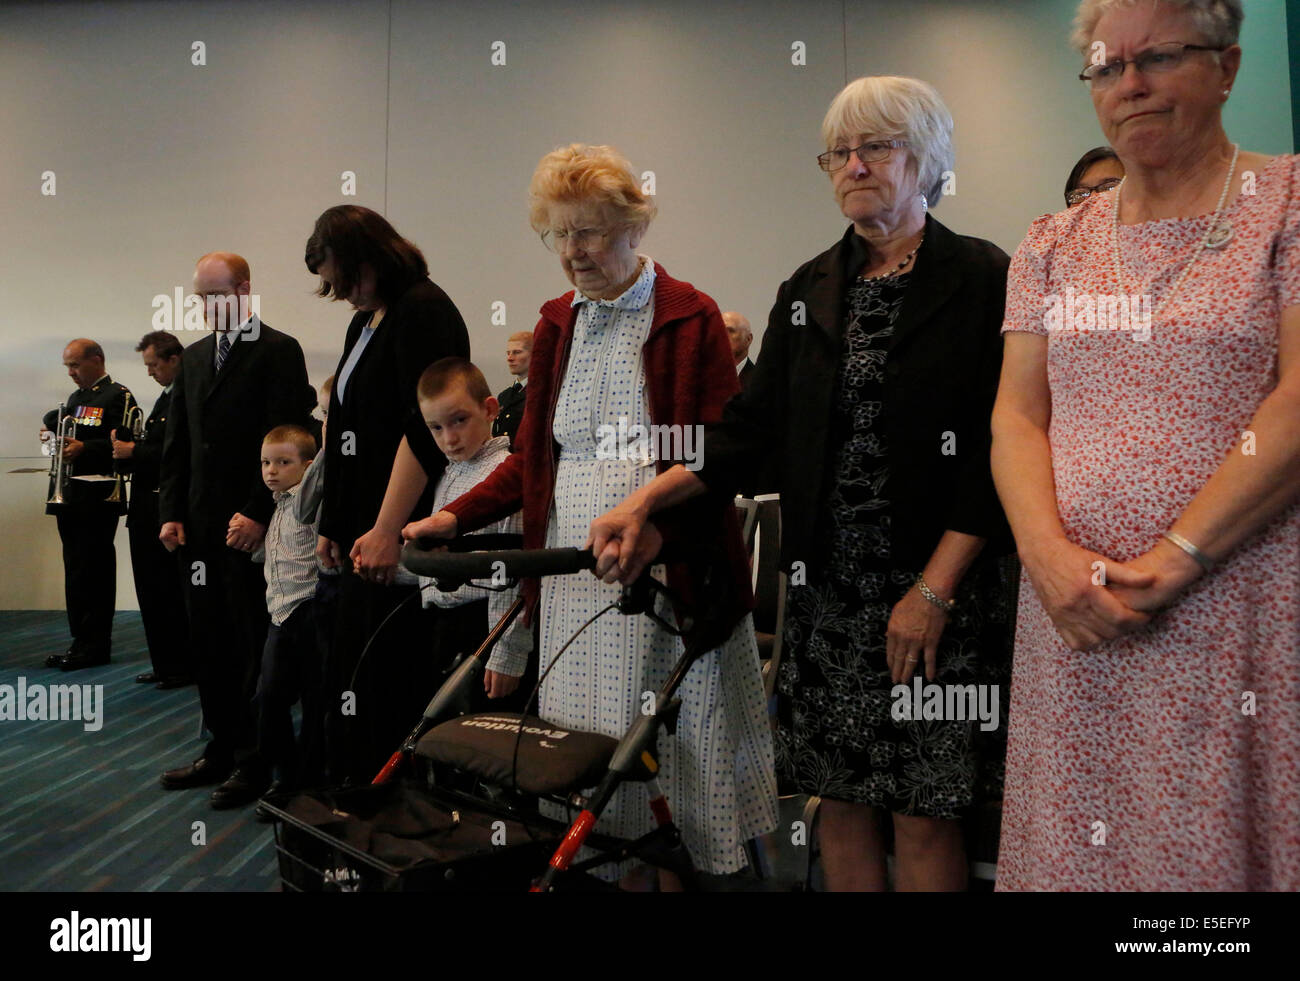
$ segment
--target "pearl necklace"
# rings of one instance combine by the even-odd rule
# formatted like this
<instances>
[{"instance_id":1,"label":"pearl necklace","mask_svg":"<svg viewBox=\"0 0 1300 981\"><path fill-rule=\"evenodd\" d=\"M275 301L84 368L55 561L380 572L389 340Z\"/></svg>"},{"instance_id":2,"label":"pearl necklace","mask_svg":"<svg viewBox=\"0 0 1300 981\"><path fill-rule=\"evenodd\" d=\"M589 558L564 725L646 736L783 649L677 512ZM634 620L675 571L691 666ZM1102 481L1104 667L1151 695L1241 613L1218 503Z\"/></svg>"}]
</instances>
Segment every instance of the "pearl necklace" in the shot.
<instances>
[{"instance_id":1,"label":"pearl necklace","mask_svg":"<svg viewBox=\"0 0 1300 981\"><path fill-rule=\"evenodd\" d=\"M1205 248L1222 248L1231 238L1233 233L1231 223L1219 217L1227 199L1239 154L1239 144L1234 144L1234 151L1221 194L1206 232L1186 266L1154 310L1152 317L1160 310L1177 291ZM1112 211L1113 223L1113 247L1112 252L1115 277L1120 295L1126 293L1123 280L1119 214L1121 193L1126 178L1116 187Z\"/></svg>"},{"instance_id":2,"label":"pearl necklace","mask_svg":"<svg viewBox=\"0 0 1300 981\"><path fill-rule=\"evenodd\" d=\"M886 273L880 275L869 277L859 277L863 282L874 283L894 278L909 264L916 255L924 240L924 231L922 231L921 238L916 245L895 268Z\"/></svg>"}]
</instances>

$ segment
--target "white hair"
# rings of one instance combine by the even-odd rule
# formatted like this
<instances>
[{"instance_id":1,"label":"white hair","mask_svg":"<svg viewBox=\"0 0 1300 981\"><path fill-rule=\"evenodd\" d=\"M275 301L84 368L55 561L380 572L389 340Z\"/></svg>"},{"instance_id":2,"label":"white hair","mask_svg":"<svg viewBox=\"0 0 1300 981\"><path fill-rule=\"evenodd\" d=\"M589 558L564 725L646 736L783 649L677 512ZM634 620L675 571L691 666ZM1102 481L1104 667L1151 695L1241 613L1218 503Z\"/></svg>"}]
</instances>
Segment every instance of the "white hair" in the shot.
<instances>
[{"instance_id":1,"label":"white hair","mask_svg":"<svg viewBox=\"0 0 1300 981\"><path fill-rule=\"evenodd\" d=\"M1185 10L1190 14L1194 27L1209 46L1227 47L1237 44L1244 15L1241 0L1083 0L1077 8L1071 38L1072 45L1083 54L1087 55L1098 22L1106 14L1120 7L1134 7L1140 2L1156 3L1160 2L1177 9Z\"/></svg>"},{"instance_id":2,"label":"white hair","mask_svg":"<svg viewBox=\"0 0 1300 981\"><path fill-rule=\"evenodd\" d=\"M858 134L905 139L916 170L918 185L932 204L938 201L946 171L952 170L954 158L952 143L953 120L949 111L936 90L926 82L914 78L898 76L866 76L849 83L833 100L822 123L822 138L828 149Z\"/></svg>"}]
</instances>

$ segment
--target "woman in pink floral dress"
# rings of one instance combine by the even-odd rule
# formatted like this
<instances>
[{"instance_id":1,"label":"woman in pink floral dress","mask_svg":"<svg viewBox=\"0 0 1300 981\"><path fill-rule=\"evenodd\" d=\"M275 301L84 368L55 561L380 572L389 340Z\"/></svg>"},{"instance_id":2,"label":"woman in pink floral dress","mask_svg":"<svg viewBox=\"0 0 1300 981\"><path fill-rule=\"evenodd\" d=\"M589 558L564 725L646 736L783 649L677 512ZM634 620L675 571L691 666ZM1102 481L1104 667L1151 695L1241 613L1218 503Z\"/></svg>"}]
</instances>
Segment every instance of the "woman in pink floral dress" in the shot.
<instances>
[{"instance_id":1,"label":"woman in pink floral dress","mask_svg":"<svg viewBox=\"0 0 1300 981\"><path fill-rule=\"evenodd\" d=\"M1050 890L1300 890L1300 349L1300 159L1247 153L1229 142L1220 120L1241 60L1239 0L1083 0L1074 38L1101 127L1125 166L1125 182L1071 210L1037 219L1014 257L1009 276L1003 373L994 420L994 476L1025 565L1015 653L998 888Z\"/></svg>"}]
</instances>

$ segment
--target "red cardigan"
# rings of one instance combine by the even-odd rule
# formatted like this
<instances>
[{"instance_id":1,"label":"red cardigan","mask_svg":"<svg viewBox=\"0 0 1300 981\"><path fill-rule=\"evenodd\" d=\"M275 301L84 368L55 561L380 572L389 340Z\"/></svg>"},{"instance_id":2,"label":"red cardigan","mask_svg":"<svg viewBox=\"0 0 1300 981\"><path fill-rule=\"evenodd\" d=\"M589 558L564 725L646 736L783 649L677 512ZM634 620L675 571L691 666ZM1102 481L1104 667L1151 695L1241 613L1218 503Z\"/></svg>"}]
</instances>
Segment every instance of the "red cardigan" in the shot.
<instances>
[{"instance_id":1,"label":"red cardigan","mask_svg":"<svg viewBox=\"0 0 1300 981\"><path fill-rule=\"evenodd\" d=\"M552 435L556 406L567 363L578 309L572 306L573 290L544 304L534 334L523 418L516 439L515 450L486 480L444 508L456 515L460 534L469 533L523 508L524 548L544 548L547 522L554 490L558 446ZM689 284L673 279L656 263L653 321L643 351L651 424L685 426L717 421L727 400L739 390L726 330L715 301ZM722 546L736 585L731 624L737 621L753 606L749 569L734 510L730 503L706 495L653 518L666 541L714 541ZM687 602L700 591L698 580L682 564L668 567L668 585ZM539 582L534 579L522 582L530 620L539 596ZM660 460L660 472L674 464Z\"/></svg>"}]
</instances>

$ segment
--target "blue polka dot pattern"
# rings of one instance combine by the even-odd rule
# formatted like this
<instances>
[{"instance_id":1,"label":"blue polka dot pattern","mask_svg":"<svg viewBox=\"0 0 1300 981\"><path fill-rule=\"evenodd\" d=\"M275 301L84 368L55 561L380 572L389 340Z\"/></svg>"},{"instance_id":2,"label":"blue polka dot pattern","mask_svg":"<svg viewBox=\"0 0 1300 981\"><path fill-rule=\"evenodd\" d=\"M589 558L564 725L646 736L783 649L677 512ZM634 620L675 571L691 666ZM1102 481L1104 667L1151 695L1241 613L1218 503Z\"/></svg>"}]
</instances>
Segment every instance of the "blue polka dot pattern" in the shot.
<instances>
[{"instance_id":1,"label":"blue polka dot pattern","mask_svg":"<svg viewBox=\"0 0 1300 981\"><path fill-rule=\"evenodd\" d=\"M724 646L696 662L679 690L682 706L676 735L660 734L661 785L696 866L717 875L744 867L743 842L776 827L776 789L770 732L752 627L747 617ZM579 306L567 370L558 398L553 433L560 447L554 501L548 524L547 546L583 546L592 521L654 478L655 468L638 460L602 459L598 451L601 426L650 426L642 352L654 317L654 262L643 256L642 275L616 300L593 301L576 292L573 305ZM681 642L644 617L626 617L611 611L586 630L566 652L542 688L541 716L565 725L622 736L641 710L643 693L658 691L681 652ZM585 620L618 597L619 588L585 575L544 578L541 596L541 667L545 671L553 655ZM644 786L631 783L620 790L597 826L598 831L623 837L638 837L654 827Z\"/></svg>"}]
</instances>

